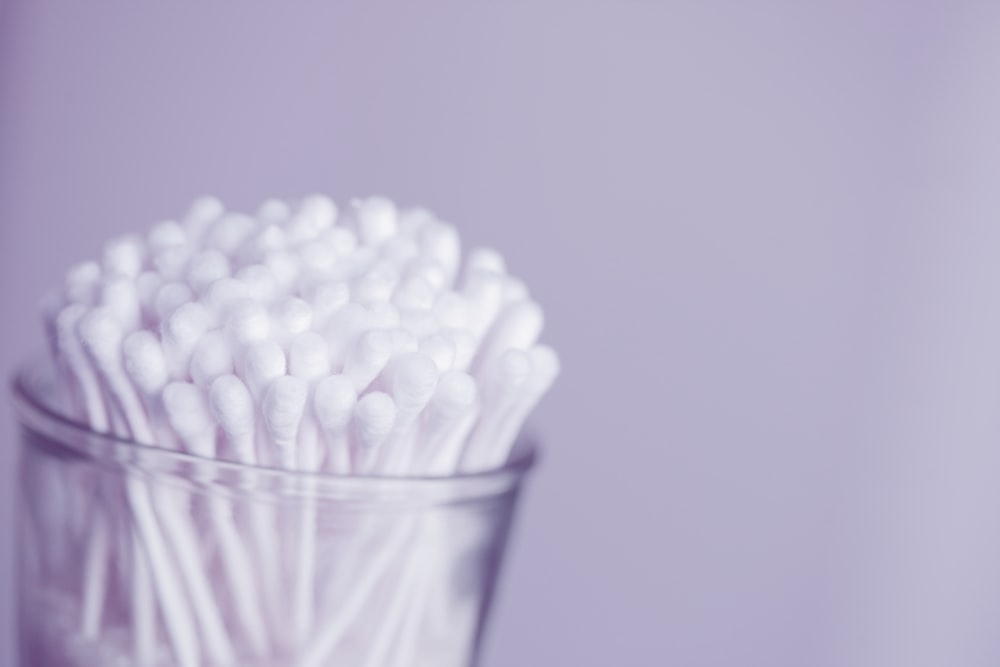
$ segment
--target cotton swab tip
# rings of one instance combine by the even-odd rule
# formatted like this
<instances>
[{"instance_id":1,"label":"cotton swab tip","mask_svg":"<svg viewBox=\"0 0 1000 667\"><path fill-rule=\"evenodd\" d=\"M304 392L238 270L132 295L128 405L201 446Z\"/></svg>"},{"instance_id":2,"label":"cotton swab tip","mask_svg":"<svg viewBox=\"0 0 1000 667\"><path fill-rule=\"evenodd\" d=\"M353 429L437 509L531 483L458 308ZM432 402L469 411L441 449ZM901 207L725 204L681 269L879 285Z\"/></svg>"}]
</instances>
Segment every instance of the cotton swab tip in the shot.
<instances>
[{"instance_id":1,"label":"cotton swab tip","mask_svg":"<svg viewBox=\"0 0 1000 667\"><path fill-rule=\"evenodd\" d=\"M283 464L287 467L294 464L293 450L308 397L308 384L300 378L285 375L274 379L267 388L261 407L264 422L275 444L281 452Z\"/></svg>"},{"instance_id":2,"label":"cotton swab tip","mask_svg":"<svg viewBox=\"0 0 1000 667\"><path fill-rule=\"evenodd\" d=\"M254 404L253 399L247 387L239 377L231 374L219 376L213 381L209 390L209 402L212 413L224 431L230 436L240 436L253 433L254 427Z\"/></svg>"},{"instance_id":3,"label":"cotton swab tip","mask_svg":"<svg viewBox=\"0 0 1000 667\"><path fill-rule=\"evenodd\" d=\"M166 360L159 339L152 332L145 330L140 330L130 334L125 338L123 346L124 364L126 372L140 391L147 396L157 395L168 382L169 376Z\"/></svg>"},{"instance_id":4,"label":"cotton swab tip","mask_svg":"<svg viewBox=\"0 0 1000 667\"><path fill-rule=\"evenodd\" d=\"M326 377L317 384L314 395L314 411L318 421L325 430L340 432L348 426L352 418L358 399L354 386L349 377L339 374Z\"/></svg>"},{"instance_id":5,"label":"cotton swab tip","mask_svg":"<svg viewBox=\"0 0 1000 667\"><path fill-rule=\"evenodd\" d=\"M330 362L329 351L326 341L319 333L309 331L300 334L292 341L289 352L289 373L294 376L301 377L307 380L313 380L328 375L330 371Z\"/></svg>"},{"instance_id":6,"label":"cotton swab tip","mask_svg":"<svg viewBox=\"0 0 1000 667\"><path fill-rule=\"evenodd\" d=\"M381 445L392 430L395 421L397 410L392 397L383 392L374 391L364 395L358 401L355 411L355 420L359 445L366 450L372 450Z\"/></svg>"}]
</instances>

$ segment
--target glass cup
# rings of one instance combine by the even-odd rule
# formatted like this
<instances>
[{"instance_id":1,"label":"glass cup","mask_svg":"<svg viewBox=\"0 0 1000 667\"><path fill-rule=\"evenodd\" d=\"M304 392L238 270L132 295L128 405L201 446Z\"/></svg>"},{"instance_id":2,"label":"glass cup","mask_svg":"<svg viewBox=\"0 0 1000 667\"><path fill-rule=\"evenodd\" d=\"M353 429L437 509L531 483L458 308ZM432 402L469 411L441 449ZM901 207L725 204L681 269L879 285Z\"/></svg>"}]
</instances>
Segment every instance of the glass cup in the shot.
<instances>
[{"instance_id":1,"label":"glass cup","mask_svg":"<svg viewBox=\"0 0 1000 667\"><path fill-rule=\"evenodd\" d=\"M466 667L475 665L521 483L535 461L534 447L522 446L505 467L487 473L433 478L350 477L285 471L205 459L100 434L60 416L47 402L53 380L41 367L21 372L12 389L21 427L19 608L21 665L59 667L108 666L250 667L401 666Z\"/></svg>"}]
</instances>

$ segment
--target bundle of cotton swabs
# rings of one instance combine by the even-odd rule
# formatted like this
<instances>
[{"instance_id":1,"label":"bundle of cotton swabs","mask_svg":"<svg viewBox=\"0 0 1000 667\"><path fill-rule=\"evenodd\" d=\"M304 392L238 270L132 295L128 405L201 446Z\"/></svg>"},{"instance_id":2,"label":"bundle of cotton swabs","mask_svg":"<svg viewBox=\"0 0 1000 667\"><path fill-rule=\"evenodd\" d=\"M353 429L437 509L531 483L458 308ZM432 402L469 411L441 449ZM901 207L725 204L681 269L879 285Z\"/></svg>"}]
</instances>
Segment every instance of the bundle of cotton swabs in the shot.
<instances>
[{"instance_id":1,"label":"bundle of cotton swabs","mask_svg":"<svg viewBox=\"0 0 1000 667\"><path fill-rule=\"evenodd\" d=\"M253 216L227 211L217 198L198 198L181 220L158 223L144 235L123 236L107 243L102 260L83 263L68 271L64 286L45 300L45 321L57 372L60 408L93 430L198 456L264 467L365 476L447 476L502 467L525 419L555 379L560 367L554 350L538 343L544 315L521 281L509 275L499 252L476 248L462 260L457 229L422 209L400 209L382 196L355 200L341 210L328 197L316 195L294 203L268 199ZM133 605L151 605L140 596L154 599L179 664L237 664L218 602L196 591L208 588L193 527L160 493L132 482L125 490L132 523L148 557L148 572L133 568ZM216 537L236 601L232 608L259 656L270 650L263 603L273 590L252 590L280 586L259 575L267 558L267 517L260 518L257 545L246 545L223 505L213 512ZM108 539L93 538L87 549L82 634L96 634L102 623ZM295 636L304 641L313 625L313 603L301 600L294 606ZM315 565L303 564L308 573L294 587L307 598ZM135 640L137 652L156 651L149 637ZM183 581L187 596L171 589L171 581Z\"/></svg>"}]
</instances>

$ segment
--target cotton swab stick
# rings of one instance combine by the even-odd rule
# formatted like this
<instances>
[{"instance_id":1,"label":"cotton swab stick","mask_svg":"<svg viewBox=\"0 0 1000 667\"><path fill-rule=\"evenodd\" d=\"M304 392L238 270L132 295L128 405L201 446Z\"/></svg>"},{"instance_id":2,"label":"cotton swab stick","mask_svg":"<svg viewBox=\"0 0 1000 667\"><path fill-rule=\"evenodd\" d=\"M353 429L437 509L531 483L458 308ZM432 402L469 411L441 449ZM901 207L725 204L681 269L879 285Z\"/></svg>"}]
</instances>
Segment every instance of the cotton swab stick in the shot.
<instances>
[{"instance_id":1,"label":"cotton swab stick","mask_svg":"<svg viewBox=\"0 0 1000 667\"><path fill-rule=\"evenodd\" d=\"M369 474L374 471L378 460L379 448L392 431L396 416L396 407L391 396L383 392L372 391L359 398L355 409L356 445L352 453L353 465L352 471L358 474Z\"/></svg>"},{"instance_id":2,"label":"cotton swab stick","mask_svg":"<svg viewBox=\"0 0 1000 667\"><path fill-rule=\"evenodd\" d=\"M249 390L240 378L231 374L218 377L211 383L209 394L209 402L212 413L225 434L230 448L229 454L238 462L249 465L254 465L257 459L255 450L254 437L255 427L254 402Z\"/></svg>"},{"instance_id":3,"label":"cotton swab stick","mask_svg":"<svg viewBox=\"0 0 1000 667\"><path fill-rule=\"evenodd\" d=\"M313 591L315 587L316 529L316 504L310 493L313 487L309 480L304 480L305 496L297 518L299 527L294 589L293 614L293 633L296 645L301 645L307 638L312 626L315 604ZM298 335L291 343L289 355L289 371L291 375L313 385L330 372L329 354L325 340L314 332L306 332ZM320 466L319 437L316 412L307 408L304 412L299 431L298 444L298 466L301 470L318 471ZM316 399L313 393L313 405Z\"/></svg>"},{"instance_id":4,"label":"cotton swab stick","mask_svg":"<svg viewBox=\"0 0 1000 667\"><path fill-rule=\"evenodd\" d=\"M412 459L413 447L411 440L414 435L413 431L419 415L427 405L435 391L439 376L437 366L431 358L418 352L413 352L392 361L393 370L391 383L392 393L397 412L393 430L382 449L380 460L380 471L391 474L404 474Z\"/></svg>"},{"instance_id":5,"label":"cotton swab stick","mask_svg":"<svg viewBox=\"0 0 1000 667\"><path fill-rule=\"evenodd\" d=\"M278 459L282 467L291 470L297 469L296 445L299 429L308 399L308 384L300 378L291 376L281 376L271 381L264 394L261 406L264 424L278 453Z\"/></svg>"},{"instance_id":6,"label":"cotton swab stick","mask_svg":"<svg viewBox=\"0 0 1000 667\"><path fill-rule=\"evenodd\" d=\"M204 305L198 302L188 302L178 307L163 324L161 331L162 343L172 378L176 380L186 380L189 376L190 360L196 346L207 331L211 321L211 317Z\"/></svg>"},{"instance_id":7,"label":"cotton swab stick","mask_svg":"<svg viewBox=\"0 0 1000 667\"><path fill-rule=\"evenodd\" d=\"M494 448L483 464L488 467L497 467L503 464L508 458L517 436L528 415L534 410L537 404L548 391L560 372L560 362L554 350L550 346L538 345L528 351L532 368L531 372L520 389L520 394L500 423L497 429Z\"/></svg>"},{"instance_id":8,"label":"cotton swab stick","mask_svg":"<svg viewBox=\"0 0 1000 667\"><path fill-rule=\"evenodd\" d=\"M171 384L165 391L165 400L174 401L173 410L185 410L190 415L197 415L197 419L191 419L190 430L181 434L200 456L218 457L214 441L214 427L209 424L216 417L234 448L252 450L253 414L249 394L244 385L232 375L221 374L211 382L208 409L212 416L205 414L205 401L200 391L185 383ZM247 555L243 541L235 527L231 505L226 498L212 497L210 501L213 525L218 536L225 565L224 570L234 602L233 606L247 638L258 655L267 651L266 632L254 581L253 567ZM201 440L207 432L213 434L212 442ZM207 359L206 365L222 366ZM221 349L222 355L228 355L228 347ZM244 450L240 455L245 458L247 454Z\"/></svg>"},{"instance_id":9,"label":"cotton swab stick","mask_svg":"<svg viewBox=\"0 0 1000 667\"><path fill-rule=\"evenodd\" d=\"M544 315L541 307L535 301L521 301L510 305L503 309L483 343L472 367L475 373L492 367L499 356L509 349L526 350L533 346L538 339L544 326Z\"/></svg>"},{"instance_id":10,"label":"cotton swab stick","mask_svg":"<svg viewBox=\"0 0 1000 667\"><path fill-rule=\"evenodd\" d=\"M317 384L314 394L314 411L325 438L327 451L327 468L337 474L345 475L351 473L351 451L349 441L349 428L358 399L354 384L347 376L336 374L323 379Z\"/></svg>"},{"instance_id":11,"label":"cotton swab stick","mask_svg":"<svg viewBox=\"0 0 1000 667\"><path fill-rule=\"evenodd\" d=\"M482 415L466 445L461 464L461 471L472 472L486 469L498 436L504 418L518 398L518 393L532 371L532 360L526 352L519 350L507 350L494 364L491 368L485 370L485 387L483 401Z\"/></svg>"},{"instance_id":12,"label":"cotton swab stick","mask_svg":"<svg viewBox=\"0 0 1000 667\"><path fill-rule=\"evenodd\" d=\"M180 512L182 499L174 489L163 488L161 492L161 500L172 500L169 506L161 507L160 517L170 537L192 604L195 615L198 619L210 660L218 664L231 664L236 655L215 600L211 594L212 588L200 561L196 548L199 543L192 527ZM215 425L201 389L192 384L184 382L171 382L163 390L163 401L169 422L189 451L197 456L214 457Z\"/></svg>"},{"instance_id":13,"label":"cotton swab stick","mask_svg":"<svg viewBox=\"0 0 1000 667\"><path fill-rule=\"evenodd\" d=\"M120 327L108 310L96 309L86 315L79 324L79 330L82 341L94 364L104 379L110 394L115 400L124 417L132 438L140 444L151 445L154 441L154 435L141 401L136 391L126 378L122 365L123 335ZM132 582L131 597L134 627L134 652L140 664L146 664L154 652L155 634L155 604L150 571L139 544L143 537L137 530L131 537ZM125 492L134 495L142 491ZM171 576L166 571L160 576ZM155 530L154 526L146 530Z\"/></svg>"},{"instance_id":14,"label":"cotton swab stick","mask_svg":"<svg viewBox=\"0 0 1000 667\"><path fill-rule=\"evenodd\" d=\"M442 375L426 412L422 427L420 449L415 454L417 458L413 472L417 474L446 475L454 472L461 454L464 438L477 415L477 388L475 380L471 375L458 371L451 371Z\"/></svg>"},{"instance_id":15,"label":"cotton swab stick","mask_svg":"<svg viewBox=\"0 0 1000 667\"><path fill-rule=\"evenodd\" d=\"M76 329L78 323L87 314L87 308L79 304L73 304L63 309L56 318L56 328L58 336L57 345L72 374L73 378L80 390L88 426L98 432L108 432L110 423L102 396L99 382L93 368L87 359L77 336Z\"/></svg>"},{"instance_id":16,"label":"cotton swab stick","mask_svg":"<svg viewBox=\"0 0 1000 667\"><path fill-rule=\"evenodd\" d=\"M138 394L128 380L122 366L123 334L121 327L108 310L94 309L80 320L78 329L84 346L99 373L103 376L111 398L116 401L126 420L132 437L137 443L151 446L155 440L148 418Z\"/></svg>"},{"instance_id":17,"label":"cotton swab stick","mask_svg":"<svg viewBox=\"0 0 1000 667\"><path fill-rule=\"evenodd\" d=\"M185 603L177 588L178 578L169 557L150 503L149 489L136 478L129 476L126 480L126 491L137 534L134 540L143 544L142 556L148 559L164 622L178 662L185 667L195 667L200 663L196 634ZM147 331L138 331L128 336L122 345L126 371L146 398L149 414L155 414L152 407L167 378L166 363L154 334ZM137 622L140 626L147 622L143 588L134 591L133 607L139 615ZM144 577L140 557L137 577ZM143 587L141 580L137 585Z\"/></svg>"},{"instance_id":18,"label":"cotton swab stick","mask_svg":"<svg viewBox=\"0 0 1000 667\"><path fill-rule=\"evenodd\" d=\"M504 276L490 271L478 270L468 273L462 293L464 297L468 313L467 327L480 341L490 328L499 313L503 303L503 294L505 283Z\"/></svg>"},{"instance_id":19,"label":"cotton swab stick","mask_svg":"<svg viewBox=\"0 0 1000 667\"><path fill-rule=\"evenodd\" d=\"M393 352L393 338L387 331L375 330L363 334L358 340L345 362L343 372L354 384L355 390L360 394L375 380L385 367Z\"/></svg>"},{"instance_id":20,"label":"cotton swab stick","mask_svg":"<svg viewBox=\"0 0 1000 667\"><path fill-rule=\"evenodd\" d=\"M211 411L226 436L229 446L229 453L236 461L248 465L254 465L257 459L255 448L255 406L249 390L240 378L234 375L225 375L214 380L209 391L209 403ZM239 610L248 636L262 652L268 636L255 591L254 581L234 575L230 583L239 605L244 608ZM273 545L273 527L268 523L271 518L267 512L262 512L260 507L254 505L249 508L251 535L256 553L262 561L265 590L267 586L267 580L276 570ZM246 481L251 486L256 478L248 474ZM239 566L241 570L252 569L248 564Z\"/></svg>"}]
</instances>

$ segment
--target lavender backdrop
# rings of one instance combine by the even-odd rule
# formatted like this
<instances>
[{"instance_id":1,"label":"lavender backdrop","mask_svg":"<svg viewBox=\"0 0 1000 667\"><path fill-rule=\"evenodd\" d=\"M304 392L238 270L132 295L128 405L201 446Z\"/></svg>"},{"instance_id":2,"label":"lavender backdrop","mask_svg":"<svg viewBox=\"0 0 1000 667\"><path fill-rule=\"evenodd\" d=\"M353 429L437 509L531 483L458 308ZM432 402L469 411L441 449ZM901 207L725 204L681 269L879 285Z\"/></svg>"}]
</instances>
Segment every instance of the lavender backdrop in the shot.
<instances>
[{"instance_id":1,"label":"lavender backdrop","mask_svg":"<svg viewBox=\"0 0 1000 667\"><path fill-rule=\"evenodd\" d=\"M424 203L458 224L467 241L498 246L548 309L548 339L564 354L565 376L537 416L548 454L527 496L488 644L486 667L524 665L855 666L984 665L1000 661L1000 222L1000 13L988 2L705 2L317 3L71 3L0 1L0 365L5 374L39 343L34 303L69 263L95 255L103 238L181 212L193 195L213 191L235 206L253 206L266 195L388 193L405 203ZM7 447L0 448L0 665L12 662L10 533L14 428L5 405L0 420Z\"/></svg>"}]
</instances>

